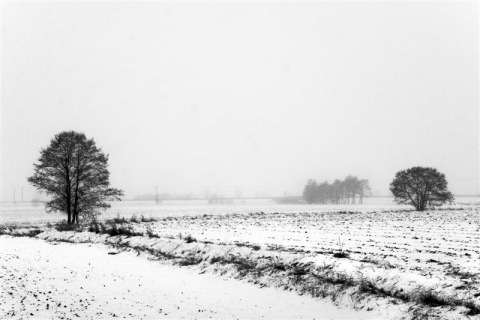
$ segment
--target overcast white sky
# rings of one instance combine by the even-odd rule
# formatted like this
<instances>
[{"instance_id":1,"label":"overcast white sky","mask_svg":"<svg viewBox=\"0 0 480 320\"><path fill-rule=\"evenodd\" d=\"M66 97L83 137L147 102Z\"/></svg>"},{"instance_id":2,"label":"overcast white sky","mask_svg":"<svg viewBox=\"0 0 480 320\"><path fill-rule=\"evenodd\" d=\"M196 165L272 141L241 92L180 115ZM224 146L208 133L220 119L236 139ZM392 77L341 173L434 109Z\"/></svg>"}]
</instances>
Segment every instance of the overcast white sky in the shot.
<instances>
[{"instance_id":1,"label":"overcast white sky","mask_svg":"<svg viewBox=\"0 0 480 320\"><path fill-rule=\"evenodd\" d=\"M459 194L479 194L479 9L477 1L407 2L359 2L247 3L236 2L216 3L160 2L138 3L104 3L4 2L2 8L1 187L4 201L12 201L12 189L24 186L27 198L34 195L25 178L30 175L41 148L46 147L54 134L64 130L82 130L110 155L111 185L125 190L127 198L154 191L183 193L192 192L202 195L205 189L229 195L238 189L248 196L264 191L271 195L300 194L308 178L331 181L350 174L369 179L373 188L386 196L395 172L415 165L432 166L446 174L452 192Z\"/></svg>"}]
</instances>

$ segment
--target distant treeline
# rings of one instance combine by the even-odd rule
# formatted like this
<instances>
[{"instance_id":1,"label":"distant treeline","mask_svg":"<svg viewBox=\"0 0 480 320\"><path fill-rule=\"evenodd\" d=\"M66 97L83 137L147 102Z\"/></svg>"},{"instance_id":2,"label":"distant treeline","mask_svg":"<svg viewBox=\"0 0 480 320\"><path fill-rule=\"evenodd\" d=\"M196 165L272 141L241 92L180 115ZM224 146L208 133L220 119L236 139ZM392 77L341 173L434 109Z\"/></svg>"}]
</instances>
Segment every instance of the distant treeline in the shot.
<instances>
[{"instance_id":1,"label":"distant treeline","mask_svg":"<svg viewBox=\"0 0 480 320\"><path fill-rule=\"evenodd\" d=\"M227 205L232 204L234 203L233 199L226 199L225 196L218 194L210 194L208 197L208 203L211 204L218 204Z\"/></svg>"},{"instance_id":2,"label":"distant treeline","mask_svg":"<svg viewBox=\"0 0 480 320\"><path fill-rule=\"evenodd\" d=\"M308 180L303 192L303 198L308 203L320 203L325 204L329 203L336 204L355 203L357 197L359 199L359 203L363 203L363 198L371 195L371 189L369 185L369 181L365 179L358 179L357 177L349 175L342 181L337 179L332 183L325 181L322 183L317 183L317 181L313 179Z\"/></svg>"},{"instance_id":3,"label":"distant treeline","mask_svg":"<svg viewBox=\"0 0 480 320\"><path fill-rule=\"evenodd\" d=\"M158 195L154 194L144 194L136 196L132 199L140 201L151 200L155 201L156 199L160 200L181 199L197 199L201 197L199 196L191 193L181 194L160 193Z\"/></svg>"},{"instance_id":4,"label":"distant treeline","mask_svg":"<svg viewBox=\"0 0 480 320\"><path fill-rule=\"evenodd\" d=\"M134 197L134 200L142 201L149 200L155 201L157 198L159 201L166 200L171 200L180 199L184 200L195 199L203 199L201 198L207 199L209 204L233 204L234 202L232 198L227 199L224 195L220 194L209 194L202 196L190 193L180 194L161 193L157 194L145 194Z\"/></svg>"}]
</instances>

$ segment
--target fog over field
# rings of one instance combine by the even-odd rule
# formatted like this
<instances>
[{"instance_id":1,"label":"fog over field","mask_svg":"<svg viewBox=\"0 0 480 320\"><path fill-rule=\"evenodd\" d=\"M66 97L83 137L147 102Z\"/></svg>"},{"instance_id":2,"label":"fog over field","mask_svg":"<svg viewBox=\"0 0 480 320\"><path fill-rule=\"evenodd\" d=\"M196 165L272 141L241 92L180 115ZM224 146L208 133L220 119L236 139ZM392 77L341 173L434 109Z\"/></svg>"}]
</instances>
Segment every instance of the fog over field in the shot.
<instances>
[{"instance_id":1,"label":"fog over field","mask_svg":"<svg viewBox=\"0 0 480 320\"><path fill-rule=\"evenodd\" d=\"M479 1L297 1L205 0L155 1L8 1L0 1L0 319L208 319L305 319L480 320L480 220Z\"/></svg>"},{"instance_id":2,"label":"fog over field","mask_svg":"<svg viewBox=\"0 0 480 320\"><path fill-rule=\"evenodd\" d=\"M82 131L110 155L111 185L125 191L125 198L131 199L143 194L162 193L203 195L207 192L226 195L263 196L300 195L307 180L313 178L319 181L341 179L350 174L369 180L375 195L390 195L388 187L396 172L415 165L436 167L446 175L453 194L479 194L479 52L478 5L477 1L406 3L387 1L365 2L317 2L286 3L230 2L223 3L165 2L123 3L114 1L99 4L91 2L33 3L11 1L2 2L1 35L1 201L13 201L14 188L18 202L22 186L25 201L36 197L36 191L26 183L41 148L45 148L56 133L66 130Z\"/></svg>"}]
</instances>

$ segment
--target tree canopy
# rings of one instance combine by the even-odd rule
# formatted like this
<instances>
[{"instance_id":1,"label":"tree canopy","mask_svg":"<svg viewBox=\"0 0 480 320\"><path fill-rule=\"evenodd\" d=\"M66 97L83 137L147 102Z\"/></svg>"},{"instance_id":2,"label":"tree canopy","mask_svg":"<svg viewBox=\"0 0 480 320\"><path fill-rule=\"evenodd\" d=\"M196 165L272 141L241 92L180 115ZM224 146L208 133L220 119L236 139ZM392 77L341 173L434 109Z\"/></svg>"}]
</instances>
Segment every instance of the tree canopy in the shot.
<instances>
[{"instance_id":1,"label":"tree canopy","mask_svg":"<svg viewBox=\"0 0 480 320\"><path fill-rule=\"evenodd\" d=\"M447 181L444 174L439 172L437 169L425 167L413 167L409 169L397 172L395 177L390 186L390 189L394 196L397 203L402 204L408 204L414 206L417 211L423 211L428 208L433 208L437 206L440 206L447 202L452 202L454 198L451 192L447 188Z\"/></svg>"},{"instance_id":2,"label":"tree canopy","mask_svg":"<svg viewBox=\"0 0 480 320\"><path fill-rule=\"evenodd\" d=\"M119 200L123 195L123 191L109 187L108 155L104 154L102 150L96 146L94 139L87 139L85 134L73 131L66 131L55 135L47 148L41 150L38 163L34 164L34 174L27 179L34 187L50 196L50 200L45 203L47 212L62 212L67 214L67 224L79 223L79 216L92 218L98 215L101 211L110 207L109 200Z\"/></svg>"}]
</instances>

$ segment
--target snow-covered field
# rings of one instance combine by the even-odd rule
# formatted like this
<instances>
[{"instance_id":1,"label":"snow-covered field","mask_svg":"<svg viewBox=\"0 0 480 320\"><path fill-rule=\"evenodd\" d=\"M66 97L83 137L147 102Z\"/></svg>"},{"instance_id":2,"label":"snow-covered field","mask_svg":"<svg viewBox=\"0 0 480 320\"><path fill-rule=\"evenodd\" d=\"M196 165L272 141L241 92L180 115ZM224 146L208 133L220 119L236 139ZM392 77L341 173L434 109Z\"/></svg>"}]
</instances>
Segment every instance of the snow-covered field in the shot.
<instances>
[{"instance_id":1,"label":"snow-covered field","mask_svg":"<svg viewBox=\"0 0 480 320\"><path fill-rule=\"evenodd\" d=\"M0 318L72 319L101 319L124 318L134 319L183 318L311 318L358 318L371 319L380 317L378 313L351 310L334 306L328 302L272 288L263 288L231 279L217 277L213 275L200 275L192 270L170 266L125 252L113 255L116 251L102 245L55 243L50 243L36 239L1 236L0 241Z\"/></svg>"},{"instance_id":2,"label":"snow-covered field","mask_svg":"<svg viewBox=\"0 0 480 320\"><path fill-rule=\"evenodd\" d=\"M157 222L126 224L133 232L168 239L181 239L188 235L199 242L228 247L242 247L253 248L263 255L270 254L287 265L296 261L311 262L316 269L326 266L333 272L350 277L359 283L366 281L376 286L370 291L379 291L383 294L402 299L429 300L422 296L416 297L417 293L435 295L433 304L444 304L450 307L460 307L456 311L476 316L480 307L480 210L475 206L461 208L423 212L407 211L338 212L308 213L264 213L165 218ZM452 317L459 316L453 312Z\"/></svg>"},{"instance_id":3,"label":"snow-covered field","mask_svg":"<svg viewBox=\"0 0 480 320\"><path fill-rule=\"evenodd\" d=\"M350 210L370 210L390 208L394 209L399 207L393 203L391 198L376 198L374 199L366 199L364 205L324 205L292 204L277 204L273 200L265 199L253 199L242 201L237 200L232 205L209 205L206 200L186 200L182 201L166 200L157 205L152 201L131 201L111 202L111 207L108 211L104 212L100 218L104 220L118 217L124 217L129 218L133 215L158 218L162 218L170 216L193 216L207 214L211 215L240 214L245 214L257 212L306 212ZM65 219L65 215L54 213L47 214L42 203L19 202L15 203L0 203L0 224L13 223L19 224L24 223L44 223L49 222L53 223Z\"/></svg>"},{"instance_id":4,"label":"snow-covered field","mask_svg":"<svg viewBox=\"0 0 480 320\"><path fill-rule=\"evenodd\" d=\"M364 198L364 204L326 205L292 204L278 204L269 199L263 199L235 200L232 205L209 205L206 200L165 200L157 206L154 201L130 201L112 202L110 209L100 217L105 220L119 216L129 218L133 215L160 218L171 216L191 216L207 214L209 215L244 214L259 212L272 213L278 212L287 213L312 212L364 211L410 209L410 206L400 206L394 203L391 197L380 197L376 198ZM58 222L66 217L61 214L55 213L47 214L42 203L16 202L0 203L0 224L13 223L35 223ZM460 197L456 200L458 204L450 207L455 208L464 204L468 205L480 202L479 197Z\"/></svg>"},{"instance_id":5,"label":"snow-covered field","mask_svg":"<svg viewBox=\"0 0 480 320\"><path fill-rule=\"evenodd\" d=\"M159 296L168 292L146 284L154 282L153 275L143 275L145 280L139 280L145 263L165 274L173 274L169 279L190 279L182 285L190 296L188 301L179 296L168 301L184 310L173 315L171 308L167 313L175 317L259 317L371 318L392 319L397 318L480 319L480 207L473 201L432 211L417 212L390 204L373 204L342 206L269 205L263 204L225 207L213 206L197 205L203 210L184 208L186 213L149 211L151 205L137 211L124 208L121 214L112 212L99 224L72 231L58 231L34 220L33 226L7 227L11 221L3 223L2 233L17 235L30 233L47 242L35 239L0 237L5 246L1 255L11 258L1 260L1 276L8 277L7 273L22 272L21 279L35 276L48 268L56 270L81 273L79 283L89 284L87 270L79 271L64 258L52 264L45 261L57 259L51 248L68 248L72 253L79 249L79 257L92 251L92 263L99 272L98 277L105 277L114 258L122 266L136 266L128 268L130 275L121 274L124 290L133 290L137 281L145 281L144 292ZM219 299L220 292L237 289L222 289L222 283L231 278L237 278L231 284L250 288L246 295L262 302L258 310L248 304L221 302L226 308L216 308L199 298L208 294L197 288L196 281L206 281L215 293L208 293ZM134 310L136 316L155 317L155 311L146 308L160 301L141 304L137 295L127 298L125 291L105 294L101 287L90 290L101 303L84 312L84 316L98 317L100 306L115 305L116 299L127 299L132 308L116 308L120 314L129 317L127 311ZM31 261L13 271L15 263L14 255L21 257L15 261L29 261L27 257L21 258L22 253L47 264L40 269L32 268L36 263ZM290 307L291 313L283 313L280 295L288 292L278 289L286 290L295 297ZM126 252L116 255L107 255L104 245ZM267 294L280 297L270 305L263 300ZM141 215L156 217L156 221L140 222ZM309 307L309 303L318 304L325 312ZM119 281L115 276L107 276L106 282ZM82 306L76 304L73 312L79 313ZM33 241L30 247L18 241ZM161 261L144 261L147 256ZM208 313L195 313L199 310L208 309ZM276 314L265 305L278 309ZM18 308L20 301L11 297ZM135 213L137 222L129 221ZM125 219L105 220L117 216ZM0 299L9 298L6 292ZM196 284L189 290L189 282ZM84 294L77 290L71 294ZM256 288L246 282L255 283ZM132 253L141 254L135 258Z\"/></svg>"}]
</instances>

